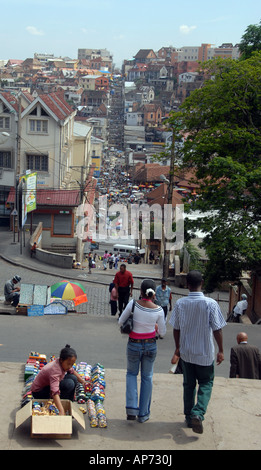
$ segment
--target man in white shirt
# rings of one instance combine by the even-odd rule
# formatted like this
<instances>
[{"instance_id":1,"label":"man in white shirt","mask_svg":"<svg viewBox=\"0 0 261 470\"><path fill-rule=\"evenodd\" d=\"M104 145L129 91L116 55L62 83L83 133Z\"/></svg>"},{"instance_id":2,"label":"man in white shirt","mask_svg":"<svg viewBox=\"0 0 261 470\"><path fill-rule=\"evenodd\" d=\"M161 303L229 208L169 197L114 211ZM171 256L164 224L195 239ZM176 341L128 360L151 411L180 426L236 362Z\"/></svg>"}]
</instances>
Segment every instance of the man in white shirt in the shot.
<instances>
[{"instance_id":1,"label":"man in white shirt","mask_svg":"<svg viewBox=\"0 0 261 470\"><path fill-rule=\"evenodd\" d=\"M187 276L187 285L190 292L187 297L182 298L177 301L174 308L169 322L173 327L173 332L176 349L171 362L174 364L179 356L182 360L184 397L184 412L187 424L192 428L194 432L202 434L203 430L202 422L204 418L211 395L214 377L214 366L215 350L214 345L213 334L218 346L217 361L218 366L224 359L223 348L222 329L226 324L217 302L211 298L205 297L201 290L203 283L203 279L200 271L190 271ZM198 387L197 401L195 404L196 388L197 381Z\"/></svg>"},{"instance_id":2,"label":"man in white shirt","mask_svg":"<svg viewBox=\"0 0 261 470\"><path fill-rule=\"evenodd\" d=\"M247 297L247 295L246 294L242 294L241 299L242 297L242 300L237 302L237 303L233 310L233 315L235 318L235 322L236 322L240 323L241 317L244 313L248 306Z\"/></svg>"}]
</instances>

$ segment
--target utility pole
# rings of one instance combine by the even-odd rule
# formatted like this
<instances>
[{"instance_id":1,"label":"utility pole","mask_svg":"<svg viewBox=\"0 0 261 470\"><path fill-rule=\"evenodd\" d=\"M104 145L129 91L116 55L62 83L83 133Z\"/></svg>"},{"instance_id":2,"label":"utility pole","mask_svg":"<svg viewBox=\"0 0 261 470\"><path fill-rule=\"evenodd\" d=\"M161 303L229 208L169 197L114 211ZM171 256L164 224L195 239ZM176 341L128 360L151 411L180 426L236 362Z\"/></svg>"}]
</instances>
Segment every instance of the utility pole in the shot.
<instances>
[{"instance_id":1,"label":"utility pole","mask_svg":"<svg viewBox=\"0 0 261 470\"><path fill-rule=\"evenodd\" d=\"M84 193L86 182L86 177L84 180L84 171L86 168L86 166L82 165L74 165L69 167L72 169L79 169L80 167L81 175L81 181L80 183L77 181L80 187L80 199L79 203L82 204L84 203ZM78 237L77 236L76 249L76 260L80 262L82 262L83 255L82 250L82 240Z\"/></svg>"},{"instance_id":2,"label":"utility pole","mask_svg":"<svg viewBox=\"0 0 261 470\"><path fill-rule=\"evenodd\" d=\"M81 180L80 184L78 181L78 183L80 186L80 203L84 202L83 201L84 191L85 187L84 172L84 171L87 167L83 165L78 165L80 166L75 165L74 166L70 166L70 169L80 168L81 172Z\"/></svg>"},{"instance_id":3,"label":"utility pole","mask_svg":"<svg viewBox=\"0 0 261 470\"><path fill-rule=\"evenodd\" d=\"M21 158L21 96L19 92L18 97L18 114L17 133L17 154L16 171L16 175L20 175L21 170L20 166Z\"/></svg>"},{"instance_id":4,"label":"utility pole","mask_svg":"<svg viewBox=\"0 0 261 470\"><path fill-rule=\"evenodd\" d=\"M19 91L17 99L18 99L18 112L17 131L17 135L16 137L17 141L16 164L14 179L15 191L14 215L13 221L14 227L13 226L14 232L14 243L15 241L15 218L18 214L17 221L18 238L20 241L20 252L22 255L22 227L20 226L20 222L22 219L22 214L18 212L21 211L21 204L18 203L18 194L19 177L21 170L21 95ZM21 196L23 199L23 194Z\"/></svg>"},{"instance_id":5,"label":"utility pole","mask_svg":"<svg viewBox=\"0 0 261 470\"><path fill-rule=\"evenodd\" d=\"M172 208L172 202L174 186L174 181L175 159L175 135L174 126L172 129L172 140L171 144L170 163L170 167L168 184L167 195L167 204L170 204ZM169 272L170 255L170 251L166 249L166 235L163 228L163 240L164 248L163 269L163 278L168 278Z\"/></svg>"}]
</instances>

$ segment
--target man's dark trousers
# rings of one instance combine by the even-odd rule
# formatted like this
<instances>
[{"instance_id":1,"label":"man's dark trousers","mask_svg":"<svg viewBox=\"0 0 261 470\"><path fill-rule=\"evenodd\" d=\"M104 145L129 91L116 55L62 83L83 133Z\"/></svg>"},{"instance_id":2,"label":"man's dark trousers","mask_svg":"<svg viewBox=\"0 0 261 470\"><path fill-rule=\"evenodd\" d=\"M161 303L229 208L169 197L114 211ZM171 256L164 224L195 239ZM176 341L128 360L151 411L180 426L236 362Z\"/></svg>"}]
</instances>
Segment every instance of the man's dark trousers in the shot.
<instances>
[{"instance_id":1,"label":"man's dark trousers","mask_svg":"<svg viewBox=\"0 0 261 470\"><path fill-rule=\"evenodd\" d=\"M212 392L214 377L214 362L209 366L203 366L186 362L182 359L183 381L184 403L184 413L186 417L199 416L203 421ZM196 390L196 385L198 381L197 401L195 404Z\"/></svg>"},{"instance_id":2,"label":"man's dark trousers","mask_svg":"<svg viewBox=\"0 0 261 470\"><path fill-rule=\"evenodd\" d=\"M125 308L127 305L129 301L130 292L130 288L128 287L119 287L118 290L118 295L119 313L119 317Z\"/></svg>"}]
</instances>

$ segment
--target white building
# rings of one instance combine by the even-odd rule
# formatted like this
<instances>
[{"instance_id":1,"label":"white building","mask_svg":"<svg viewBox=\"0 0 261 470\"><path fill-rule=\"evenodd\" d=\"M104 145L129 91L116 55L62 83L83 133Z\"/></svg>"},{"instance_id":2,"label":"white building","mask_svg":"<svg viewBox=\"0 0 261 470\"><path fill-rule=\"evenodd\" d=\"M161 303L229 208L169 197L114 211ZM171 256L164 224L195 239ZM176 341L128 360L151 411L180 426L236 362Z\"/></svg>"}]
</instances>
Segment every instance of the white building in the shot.
<instances>
[{"instance_id":1,"label":"white building","mask_svg":"<svg viewBox=\"0 0 261 470\"><path fill-rule=\"evenodd\" d=\"M181 74L180 73L178 80L179 84L182 83L193 83L198 75L198 73L196 72L186 72Z\"/></svg>"},{"instance_id":2,"label":"white building","mask_svg":"<svg viewBox=\"0 0 261 470\"><path fill-rule=\"evenodd\" d=\"M74 134L74 120L76 113L67 103L59 93L44 94L39 96L33 96L27 93L16 94L9 92L1 92L0 97L0 219L9 219L10 212L6 206L6 202L11 188L15 186L17 175L23 174L29 170L37 172L37 189L51 188L58 189L67 188L72 178L72 167L77 165L86 167L84 177L88 171L88 166L91 162L91 149L90 145L91 137L90 127L85 126L84 130L85 134L81 132Z\"/></svg>"}]
</instances>

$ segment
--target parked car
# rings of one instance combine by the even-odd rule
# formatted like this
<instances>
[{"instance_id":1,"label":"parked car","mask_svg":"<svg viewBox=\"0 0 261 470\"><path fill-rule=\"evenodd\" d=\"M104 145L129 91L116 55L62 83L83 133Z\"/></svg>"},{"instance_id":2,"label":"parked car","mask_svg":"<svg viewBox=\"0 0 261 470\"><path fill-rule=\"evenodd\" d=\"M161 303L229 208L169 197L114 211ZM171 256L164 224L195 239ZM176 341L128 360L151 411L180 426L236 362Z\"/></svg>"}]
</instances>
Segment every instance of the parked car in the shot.
<instances>
[{"instance_id":1,"label":"parked car","mask_svg":"<svg viewBox=\"0 0 261 470\"><path fill-rule=\"evenodd\" d=\"M94 249L97 250L99 249L99 243L95 242L91 242L91 246L90 247L92 251Z\"/></svg>"}]
</instances>

